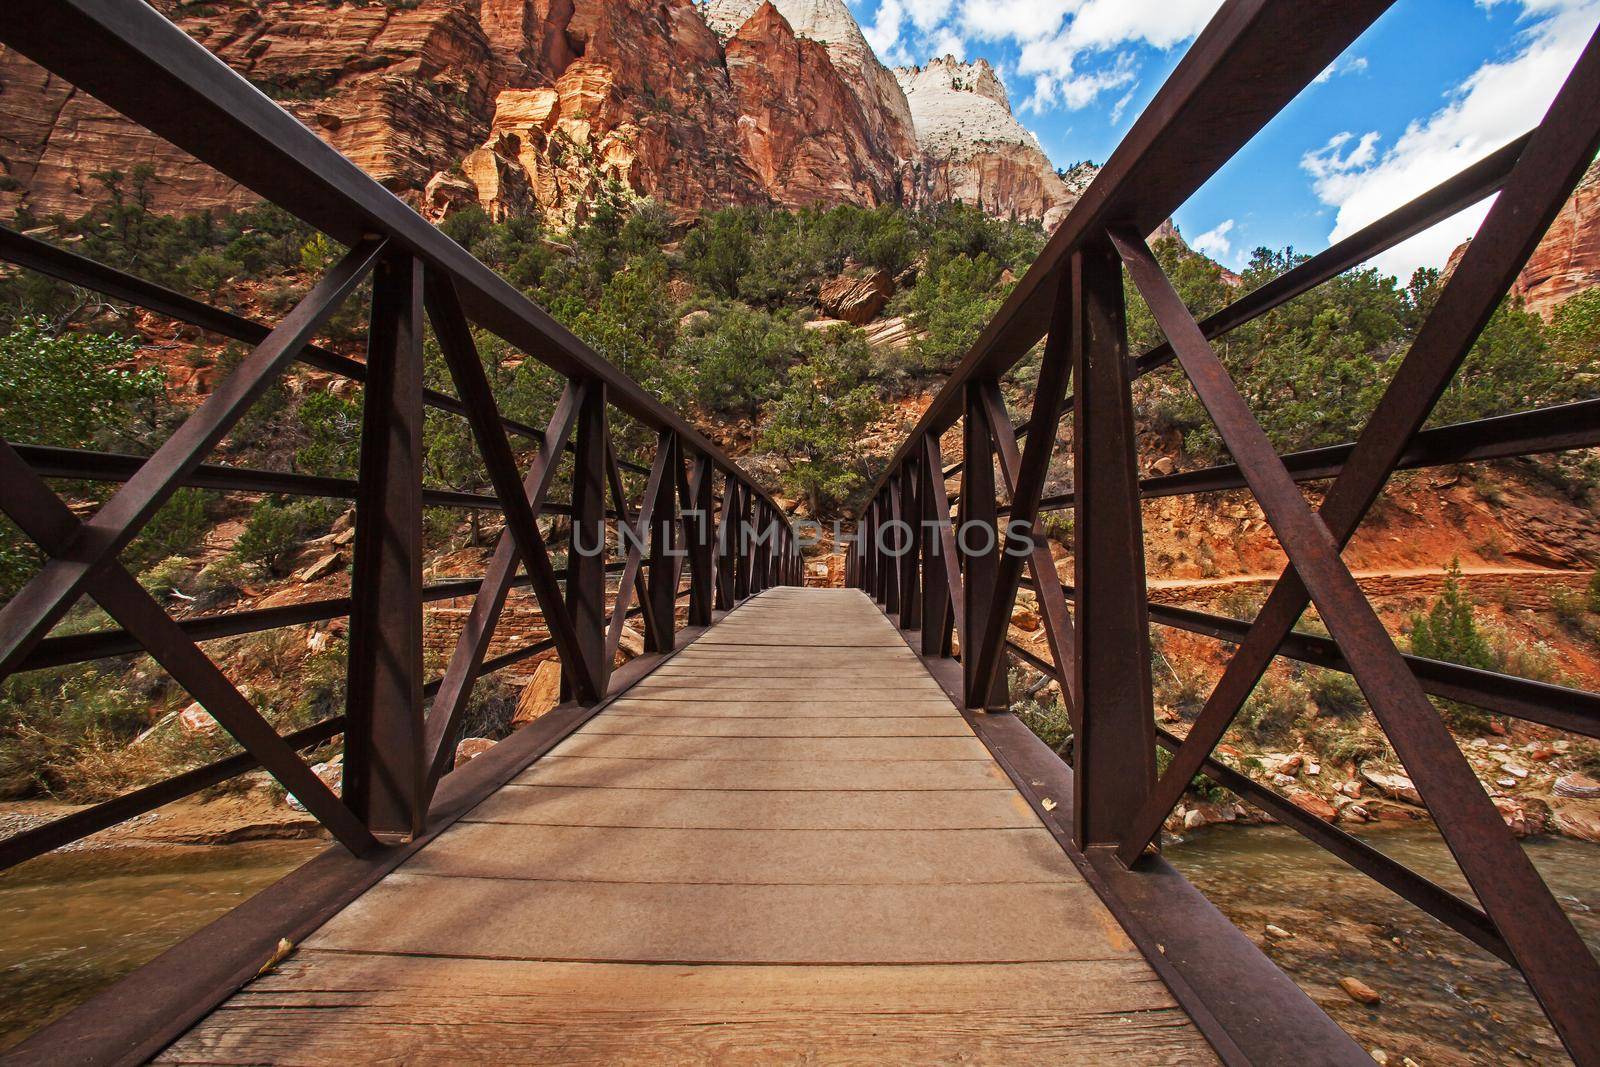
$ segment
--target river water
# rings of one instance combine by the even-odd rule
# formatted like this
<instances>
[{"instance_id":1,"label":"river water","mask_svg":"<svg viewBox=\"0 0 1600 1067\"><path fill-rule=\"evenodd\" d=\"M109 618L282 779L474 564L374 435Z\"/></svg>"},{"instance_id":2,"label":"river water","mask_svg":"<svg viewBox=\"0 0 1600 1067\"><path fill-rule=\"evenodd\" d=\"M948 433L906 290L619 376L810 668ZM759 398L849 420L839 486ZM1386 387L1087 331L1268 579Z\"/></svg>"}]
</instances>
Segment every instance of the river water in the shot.
<instances>
[{"instance_id":1,"label":"river water","mask_svg":"<svg viewBox=\"0 0 1600 1067\"><path fill-rule=\"evenodd\" d=\"M10 1045L250 897L327 846L316 840L252 842L217 846L114 847L50 853L0 875L0 1050Z\"/></svg>"},{"instance_id":2,"label":"river water","mask_svg":"<svg viewBox=\"0 0 1600 1067\"><path fill-rule=\"evenodd\" d=\"M1570 1063L1522 979L1512 969L1288 829L1280 827L1214 827L1166 849L1166 857L1301 985L1334 1019L1369 1049L1382 1048L1397 1066L1405 1055L1423 1065ZM1525 840L1525 849L1592 949L1600 953L1600 846L1559 838ZM1362 839L1443 886L1473 900L1449 852L1431 826L1370 832ZM1370 1008L1352 1001L1336 984L1344 975L1359 979L1381 994L1381 1003ZM1268 922L1291 932L1289 940L1269 939L1263 931Z\"/></svg>"}]
</instances>

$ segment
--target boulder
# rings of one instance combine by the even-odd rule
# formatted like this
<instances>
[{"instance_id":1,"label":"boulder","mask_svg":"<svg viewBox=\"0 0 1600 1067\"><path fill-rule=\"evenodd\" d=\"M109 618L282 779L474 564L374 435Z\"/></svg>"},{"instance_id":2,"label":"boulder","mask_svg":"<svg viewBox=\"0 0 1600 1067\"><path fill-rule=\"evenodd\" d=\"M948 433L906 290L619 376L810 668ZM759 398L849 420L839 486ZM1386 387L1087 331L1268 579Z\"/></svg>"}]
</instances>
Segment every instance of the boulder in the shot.
<instances>
[{"instance_id":1,"label":"boulder","mask_svg":"<svg viewBox=\"0 0 1600 1067\"><path fill-rule=\"evenodd\" d=\"M874 319L887 303L894 292L894 282L887 272L881 270L859 279L843 275L823 286L819 295L819 304L826 314L857 326L862 326Z\"/></svg>"},{"instance_id":2,"label":"boulder","mask_svg":"<svg viewBox=\"0 0 1600 1067\"><path fill-rule=\"evenodd\" d=\"M1600 782L1582 773L1573 772L1559 776L1556 780L1552 792L1559 797L1577 799L1600 799Z\"/></svg>"},{"instance_id":3,"label":"boulder","mask_svg":"<svg viewBox=\"0 0 1600 1067\"><path fill-rule=\"evenodd\" d=\"M1422 806L1422 799L1413 782L1405 774L1363 767L1360 772L1363 779L1387 796L1413 804Z\"/></svg>"},{"instance_id":4,"label":"boulder","mask_svg":"<svg viewBox=\"0 0 1600 1067\"><path fill-rule=\"evenodd\" d=\"M539 662L533 678L521 693L511 724L513 729L520 729L552 710L559 703L561 674L560 659L552 658Z\"/></svg>"},{"instance_id":5,"label":"boulder","mask_svg":"<svg viewBox=\"0 0 1600 1067\"><path fill-rule=\"evenodd\" d=\"M1551 811L1551 821L1555 829L1565 835L1589 842L1600 843L1600 803L1578 801L1553 805Z\"/></svg>"},{"instance_id":6,"label":"boulder","mask_svg":"<svg viewBox=\"0 0 1600 1067\"><path fill-rule=\"evenodd\" d=\"M457 747L454 762L454 767L459 768L479 756L486 752L497 744L496 740L480 737L468 737L461 740Z\"/></svg>"},{"instance_id":7,"label":"boulder","mask_svg":"<svg viewBox=\"0 0 1600 1067\"><path fill-rule=\"evenodd\" d=\"M1513 798L1502 797L1494 799L1493 803L1507 826L1518 839L1543 832L1546 816L1536 804Z\"/></svg>"},{"instance_id":8,"label":"boulder","mask_svg":"<svg viewBox=\"0 0 1600 1067\"><path fill-rule=\"evenodd\" d=\"M1030 633L1039 630L1042 624L1038 614L1025 608L1018 608L1011 617L1011 625L1019 629Z\"/></svg>"},{"instance_id":9,"label":"boulder","mask_svg":"<svg viewBox=\"0 0 1600 1067\"><path fill-rule=\"evenodd\" d=\"M618 649L628 658L641 656L645 652L643 635L630 625L623 625Z\"/></svg>"},{"instance_id":10,"label":"boulder","mask_svg":"<svg viewBox=\"0 0 1600 1067\"><path fill-rule=\"evenodd\" d=\"M337 572L344 564L344 555L338 551L323 556L294 575L295 579L302 583L307 583L320 580Z\"/></svg>"},{"instance_id":11,"label":"boulder","mask_svg":"<svg viewBox=\"0 0 1600 1067\"><path fill-rule=\"evenodd\" d=\"M864 328L864 333L869 344L875 348L884 348L895 351L907 349L922 336L921 332L915 329L905 317L895 317L874 322Z\"/></svg>"},{"instance_id":12,"label":"boulder","mask_svg":"<svg viewBox=\"0 0 1600 1067\"><path fill-rule=\"evenodd\" d=\"M1316 794L1306 790L1295 790L1288 795L1290 800L1297 807L1323 821L1332 823L1337 813L1333 805Z\"/></svg>"}]
</instances>

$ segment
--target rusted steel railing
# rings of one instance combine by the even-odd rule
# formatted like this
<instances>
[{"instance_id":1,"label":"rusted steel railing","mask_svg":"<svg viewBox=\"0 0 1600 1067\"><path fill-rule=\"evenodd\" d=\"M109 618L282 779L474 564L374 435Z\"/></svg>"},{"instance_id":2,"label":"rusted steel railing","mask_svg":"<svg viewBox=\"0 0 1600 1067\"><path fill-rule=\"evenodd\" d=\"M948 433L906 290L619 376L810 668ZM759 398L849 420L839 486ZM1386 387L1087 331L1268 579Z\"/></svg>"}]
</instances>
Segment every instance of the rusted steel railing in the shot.
<instances>
[{"instance_id":1,"label":"rusted steel railing","mask_svg":"<svg viewBox=\"0 0 1600 1067\"><path fill-rule=\"evenodd\" d=\"M260 766L271 773L342 843L357 854L425 833L431 797L449 769L474 684L485 674L553 649L561 659L563 698L587 707L604 699L625 620L642 616L646 652L673 650L682 600L692 627L769 586L803 582L798 540L778 506L722 451L146 4L112 0L20 0L0 14L3 42L346 246L350 250L279 323L268 325L226 312L23 234L0 229L0 259L253 347L247 357L149 458L0 442L0 506L48 558L42 570L0 610L0 674L146 651L239 741L243 752L0 842L0 869ZM350 498L357 510L350 595L289 606L173 620L116 559L178 488ZM203 461L262 393L296 361L364 383L359 472L354 480L212 466ZM202 650L199 641L343 617L350 617L347 707L340 716L282 738ZM543 430L501 417L474 343L473 327L490 331L566 378L565 390ZM497 511L506 523L483 578L422 584L423 507ZM422 488L423 415L429 407L467 419L492 485L488 494ZM472 596L471 612L442 678L423 677L423 612L426 602ZM550 637L488 659L488 650L509 591L531 586ZM371 290L366 361L344 357L314 343L325 322L368 281ZM612 408L656 432L654 459L647 467L619 460L608 427ZM121 483L93 517L80 521L45 483L48 477ZM65 637L46 636L83 593L97 601L121 628ZM341 795L324 785L297 753L344 735L345 769ZM453 397L423 387L424 320L430 323L457 390ZM570 519L567 567L556 570L539 519L554 514ZM606 563L604 525L609 517L625 525L623 561ZM572 454L566 500L551 500L563 452ZM648 476L642 501L627 499L623 469ZM511 438L537 447L530 469L519 469ZM620 581L608 600L608 574Z\"/></svg>"},{"instance_id":2,"label":"rusted steel railing","mask_svg":"<svg viewBox=\"0 0 1600 1067\"><path fill-rule=\"evenodd\" d=\"M1205 773L1520 970L1576 1061L1600 1064L1600 967L1506 825L1426 695L1430 693L1589 736L1600 736L1600 695L1400 654L1339 555L1395 470L1600 446L1600 402L1586 402L1422 431L1435 404L1600 147L1600 34L1590 41L1543 121L1527 135L1200 323L1189 315L1145 239L1389 6L1385 0L1312 5L1229 0L1201 36L933 403L874 489L847 562L848 581L870 592L932 658L958 654L968 708L1005 711L1007 655L1060 680L1073 725L1073 834L1080 849L1109 852L1135 872L1155 861L1148 851L1193 776ZM1352 443L1279 457L1209 342L1494 193L1499 195L1410 348L1364 432ZM1353 674L1478 898L1462 899L1212 758L1214 750L1275 655ZM1245 487L1255 495L1290 562L1253 623L1147 603L1140 504L1143 499ZM1140 481L1130 392L1135 378L1176 360L1219 432L1234 463ZM1237 644L1225 672L1184 740L1157 729L1153 720L1148 625L1152 622ZM999 380L1043 339L1043 354L1030 417L1014 428L999 393ZM1015 596L1023 583L1036 590L1051 654L1049 661L1007 640ZM1043 546L1042 511L1075 508L1075 581L1063 584ZM1129 352L1122 290L1126 270L1168 341L1146 353ZM1042 496L1059 422L1071 412L1074 490ZM965 451L960 464L944 465L939 439L959 423ZM1314 603L1331 636L1295 632L1296 620ZM1295 483L1331 482L1320 509L1310 507ZM1170 767L1157 777L1156 744L1172 751ZM1001 521L1021 545L1032 530L1031 551L1011 551ZM953 514L946 480L961 474Z\"/></svg>"}]
</instances>

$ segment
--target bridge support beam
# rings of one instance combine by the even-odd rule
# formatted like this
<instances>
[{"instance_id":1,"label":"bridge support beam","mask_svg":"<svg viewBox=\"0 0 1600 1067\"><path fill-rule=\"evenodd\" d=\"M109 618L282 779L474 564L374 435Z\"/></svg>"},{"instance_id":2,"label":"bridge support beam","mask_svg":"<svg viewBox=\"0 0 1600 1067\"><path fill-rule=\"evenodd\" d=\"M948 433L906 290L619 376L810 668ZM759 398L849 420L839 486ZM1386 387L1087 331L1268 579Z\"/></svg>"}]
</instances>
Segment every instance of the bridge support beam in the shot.
<instances>
[{"instance_id":1,"label":"bridge support beam","mask_svg":"<svg viewBox=\"0 0 1600 1067\"><path fill-rule=\"evenodd\" d=\"M374 273L356 515L348 671L348 720L344 784L345 800L381 841L405 842L422 833L426 802L423 703L422 514L423 426L423 276L421 263L408 255L384 259Z\"/></svg>"},{"instance_id":2,"label":"bridge support beam","mask_svg":"<svg viewBox=\"0 0 1600 1067\"><path fill-rule=\"evenodd\" d=\"M1073 637L1079 729L1074 741L1074 839L1080 848L1120 843L1129 822L1154 786L1155 751L1142 527L1121 262L1109 248L1075 253L1065 285L1070 286L1074 400L1074 480L1077 493L1075 575L1078 615Z\"/></svg>"},{"instance_id":3,"label":"bridge support beam","mask_svg":"<svg viewBox=\"0 0 1600 1067\"><path fill-rule=\"evenodd\" d=\"M605 386L597 381L583 393L577 416L572 469L571 540L568 553L565 603L575 638L576 652L588 669L595 691L594 700L603 699L608 685L611 663L607 655L606 568L605 534L606 514L608 427ZM563 661L562 699L586 696L575 693L568 680L573 673Z\"/></svg>"},{"instance_id":4,"label":"bridge support beam","mask_svg":"<svg viewBox=\"0 0 1600 1067\"><path fill-rule=\"evenodd\" d=\"M976 653L989 626L993 603L993 591L999 576L1000 538L995 471L995 440L985 408L982 383L974 380L965 386L965 412L963 421L964 461L961 496L961 509L955 539L963 564L964 625L960 637L965 703L970 708L1007 707L1007 672L1001 670L980 676Z\"/></svg>"}]
</instances>

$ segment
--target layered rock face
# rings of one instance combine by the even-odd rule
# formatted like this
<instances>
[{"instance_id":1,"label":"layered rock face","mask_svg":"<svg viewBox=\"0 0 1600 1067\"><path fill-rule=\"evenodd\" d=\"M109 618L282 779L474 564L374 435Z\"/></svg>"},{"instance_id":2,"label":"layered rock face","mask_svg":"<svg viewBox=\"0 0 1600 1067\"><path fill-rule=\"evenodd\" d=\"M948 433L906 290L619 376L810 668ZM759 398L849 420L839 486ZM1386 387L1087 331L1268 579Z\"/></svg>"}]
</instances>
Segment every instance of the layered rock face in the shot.
<instances>
[{"instance_id":1,"label":"layered rock face","mask_svg":"<svg viewBox=\"0 0 1600 1067\"><path fill-rule=\"evenodd\" d=\"M422 0L413 6L284 0L213 0L203 5L154 0L159 9L389 188L437 219L464 203L479 203L497 217L535 213L558 225L571 225L606 185L656 199L683 215L731 204L928 204L964 199L999 215L1054 221L1072 195L1011 113L992 69L943 61L903 76L911 95L876 58L842 0L631 0ZM249 204L259 199L12 52L0 52L0 216L25 205L37 214L79 215L107 195L97 173L149 163L157 175L151 206L171 212Z\"/></svg>"},{"instance_id":2,"label":"layered rock face","mask_svg":"<svg viewBox=\"0 0 1600 1067\"><path fill-rule=\"evenodd\" d=\"M156 6L380 181L395 191L419 190L443 160L458 159L481 139L495 92L514 74L501 65L478 19L463 5L427 2L410 11L386 5L329 7L276 0L224 0L178 12L172 0L158 0ZM152 191L155 210L174 211L250 203L259 199L12 52L0 48L0 170L13 179L0 194L0 211L9 214L23 200L35 213L79 214L106 195L94 173L149 163L160 178Z\"/></svg>"},{"instance_id":3,"label":"layered rock face","mask_svg":"<svg viewBox=\"0 0 1600 1067\"><path fill-rule=\"evenodd\" d=\"M739 110L738 125L742 152L773 202L789 205L851 203L872 206L899 200L902 162L894 142L873 137L873 124L822 43L798 36L773 3L764 3L726 42L727 67Z\"/></svg>"},{"instance_id":4,"label":"layered rock face","mask_svg":"<svg viewBox=\"0 0 1600 1067\"><path fill-rule=\"evenodd\" d=\"M902 68L895 72L912 110L920 151L915 177L915 201L923 204L958 201L975 204L992 214L1039 220L1052 229L1081 194L1060 177L1034 137L1014 118L1004 86L986 60L964 63L947 56L924 67Z\"/></svg>"},{"instance_id":5,"label":"layered rock face","mask_svg":"<svg viewBox=\"0 0 1600 1067\"><path fill-rule=\"evenodd\" d=\"M1523 297L1528 309L1548 319L1559 305L1572 296L1600 284L1600 160L1591 166L1519 276L1513 292Z\"/></svg>"},{"instance_id":6,"label":"layered rock face","mask_svg":"<svg viewBox=\"0 0 1600 1067\"><path fill-rule=\"evenodd\" d=\"M863 129L868 139L900 160L912 160L918 147L911 109L893 74L879 61L843 0L771 0L798 37L822 43L850 93L856 98L865 123ZM701 8L709 25L724 41L734 38L764 4L765 0L710 0Z\"/></svg>"}]
</instances>

